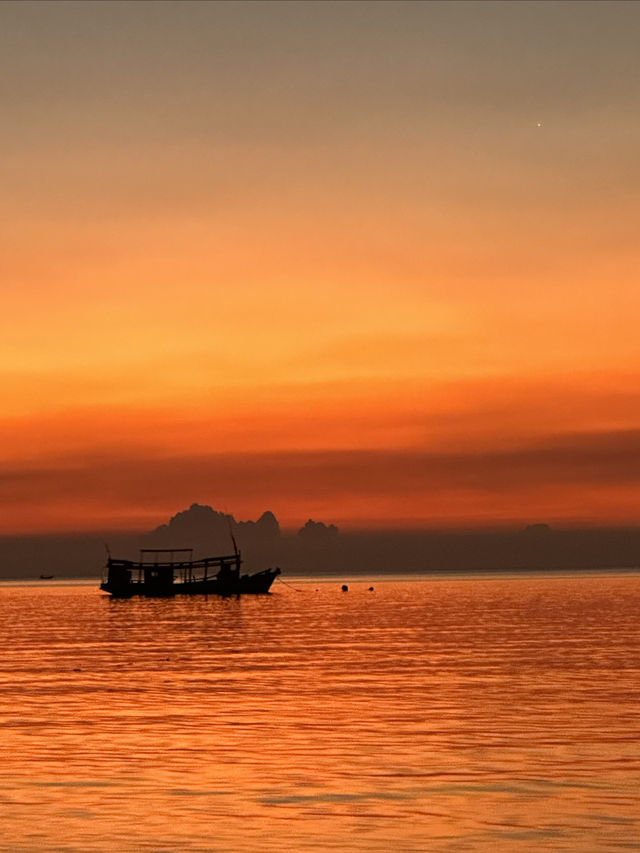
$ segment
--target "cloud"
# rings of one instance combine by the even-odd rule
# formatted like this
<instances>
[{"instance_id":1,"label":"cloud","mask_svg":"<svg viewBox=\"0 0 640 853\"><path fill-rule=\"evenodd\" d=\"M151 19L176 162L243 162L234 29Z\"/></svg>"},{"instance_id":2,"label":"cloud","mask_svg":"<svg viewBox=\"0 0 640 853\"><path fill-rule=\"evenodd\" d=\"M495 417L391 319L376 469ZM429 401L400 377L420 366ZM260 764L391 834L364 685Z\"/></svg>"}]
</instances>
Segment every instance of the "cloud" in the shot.
<instances>
[{"instance_id":1,"label":"cloud","mask_svg":"<svg viewBox=\"0 0 640 853\"><path fill-rule=\"evenodd\" d=\"M162 521L181 507L199 501L249 517L270 505L286 526L316 514L341 524L383 517L390 526L396 521L428 522L433 519L464 523L512 518L588 518L605 521L630 519L640 483L640 430L552 436L515 449L440 453L408 450L345 450L257 453L199 454L188 456L148 456L111 452L61 458L56 464L6 469L0 477L0 499L5 507L4 526L30 519L28 529L35 529L42 518L68 529L113 526L144 528L153 520Z\"/></svg>"}]
</instances>

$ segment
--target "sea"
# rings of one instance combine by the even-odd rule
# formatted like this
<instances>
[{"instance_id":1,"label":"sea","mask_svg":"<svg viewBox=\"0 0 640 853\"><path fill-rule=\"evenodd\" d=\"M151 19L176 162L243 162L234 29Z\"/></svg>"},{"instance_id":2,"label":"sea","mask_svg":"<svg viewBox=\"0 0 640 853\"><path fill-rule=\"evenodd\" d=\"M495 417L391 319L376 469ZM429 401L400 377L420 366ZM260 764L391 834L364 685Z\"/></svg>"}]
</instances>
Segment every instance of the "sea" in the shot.
<instances>
[{"instance_id":1,"label":"sea","mask_svg":"<svg viewBox=\"0 0 640 853\"><path fill-rule=\"evenodd\" d=\"M99 592L96 581L0 584L0 852L109 853L113 851L153 851L157 853L315 853L320 851L428 853L443 851L640 851L640 573L579 573L567 574L431 577L283 578L267 596L113 600Z\"/></svg>"}]
</instances>

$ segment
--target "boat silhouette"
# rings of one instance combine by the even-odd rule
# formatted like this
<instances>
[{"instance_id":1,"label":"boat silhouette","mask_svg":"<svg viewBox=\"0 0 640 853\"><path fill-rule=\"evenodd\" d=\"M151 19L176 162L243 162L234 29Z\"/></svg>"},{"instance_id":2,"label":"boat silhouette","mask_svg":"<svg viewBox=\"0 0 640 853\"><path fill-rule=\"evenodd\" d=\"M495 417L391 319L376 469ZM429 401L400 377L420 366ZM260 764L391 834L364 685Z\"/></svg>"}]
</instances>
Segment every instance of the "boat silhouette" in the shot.
<instances>
[{"instance_id":1,"label":"boat silhouette","mask_svg":"<svg viewBox=\"0 0 640 853\"><path fill-rule=\"evenodd\" d=\"M267 594L273 582L280 573L280 568L268 569L252 574L240 575L241 555L237 548L233 555L213 556L194 560L192 548L175 549L141 549L139 561L113 558L109 554L105 568L106 574L99 588L117 598L126 598L138 595L150 597L169 597L177 595L215 595L228 596L244 594Z\"/></svg>"}]
</instances>

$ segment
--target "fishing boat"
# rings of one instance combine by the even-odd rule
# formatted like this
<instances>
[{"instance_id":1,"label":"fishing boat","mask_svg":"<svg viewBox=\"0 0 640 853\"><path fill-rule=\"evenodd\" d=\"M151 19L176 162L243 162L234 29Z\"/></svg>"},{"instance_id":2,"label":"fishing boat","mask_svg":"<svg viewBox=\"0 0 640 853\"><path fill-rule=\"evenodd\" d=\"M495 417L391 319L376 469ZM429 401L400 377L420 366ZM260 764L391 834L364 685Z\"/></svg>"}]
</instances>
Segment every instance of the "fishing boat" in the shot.
<instances>
[{"instance_id":1,"label":"fishing boat","mask_svg":"<svg viewBox=\"0 0 640 853\"><path fill-rule=\"evenodd\" d=\"M252 574L240 574L241 558L240 552L236 549L234 554L193 559L193 548L176 549L141 549L138 561L112 558L109 554L100 589L118 598L127 598L137 595L152 597L168 597L178 595L213 595L230 596L244 594L261 594L268 593L273 582L280 573L280 568L268 569Z\"/></svg>"}]
</instances>

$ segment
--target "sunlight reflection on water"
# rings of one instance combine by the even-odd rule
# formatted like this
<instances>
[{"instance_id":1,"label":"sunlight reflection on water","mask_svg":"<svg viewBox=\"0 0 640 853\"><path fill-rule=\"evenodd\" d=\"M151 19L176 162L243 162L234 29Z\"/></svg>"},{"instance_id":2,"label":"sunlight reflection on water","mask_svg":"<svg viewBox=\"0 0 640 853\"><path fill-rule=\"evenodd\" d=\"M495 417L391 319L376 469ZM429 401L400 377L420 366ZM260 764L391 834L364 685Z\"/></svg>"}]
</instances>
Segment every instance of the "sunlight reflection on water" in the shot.
<instances>
[{"instance_id":1,"label":"sunlight reflection on water","mask_svg":"<svg viewBox=\"0 0 640 853\"><path fill-rule=\"evenodd\" d=\"M640 696L640 576L593 576L393 581L349 581L350 593L340 592L340 582L296 581L298 590L276 584L273 595L224 600L199 598L114 601L85 586L0 587L2 762L0 851L230 851L418 851L607 850L638 849L640 822L635 815L640 776L638 707Z\"/></svg>"}]
</instances>

